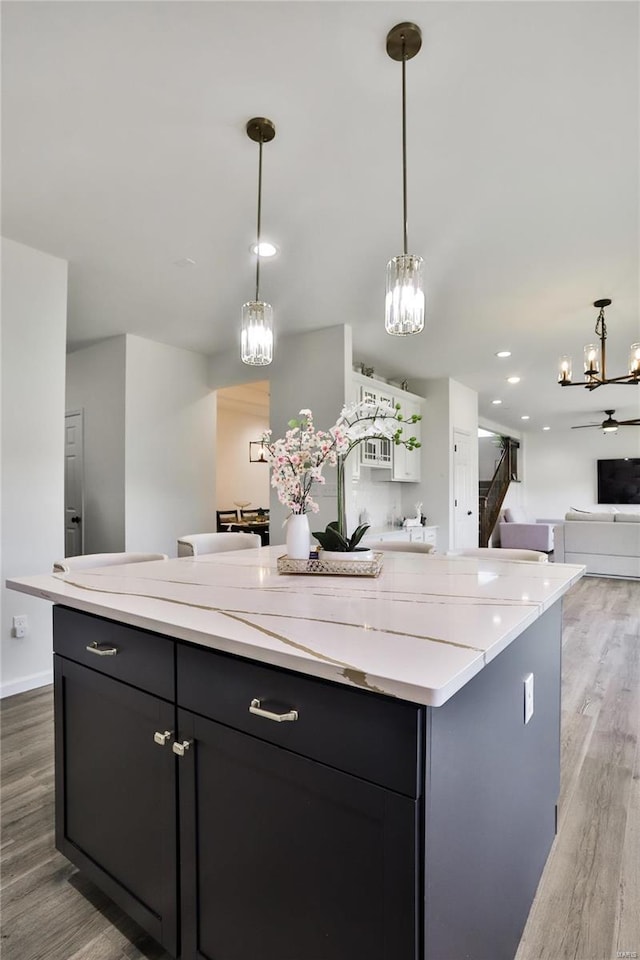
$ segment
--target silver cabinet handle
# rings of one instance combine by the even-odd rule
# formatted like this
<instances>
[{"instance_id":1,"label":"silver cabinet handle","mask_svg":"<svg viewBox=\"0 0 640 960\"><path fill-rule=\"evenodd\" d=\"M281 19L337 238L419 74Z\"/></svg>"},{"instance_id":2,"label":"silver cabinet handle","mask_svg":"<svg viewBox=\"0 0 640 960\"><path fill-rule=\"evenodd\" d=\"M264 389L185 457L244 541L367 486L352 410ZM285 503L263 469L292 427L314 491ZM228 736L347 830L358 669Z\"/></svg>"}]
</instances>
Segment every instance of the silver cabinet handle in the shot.
<instances>
[{"instance_id":1,"label":"silver cabinet handle","mask_svg":"<svg viewBox=\"0 0 640 960\"><path fill-rule=\"evenodd\" d=\"M171 737L173 735L173 731L168 731L168 730L163 733L156 731L153 736L154 742L160 746L164 746Z\"/></svg>"},{"instance_id":2,"label":"silver cabinet handle","mask_svg":"<svg viewBox=\"0 0 640 960\"><path fill-rule=\"evenodd\" d=\"M172 749L175 754L182 757L190 747L194 741L191 740L185 740L180 743L175 741L172 746Z\"/></svg>"},{"instance_id":3,"label":"silver cabinet handle","mask_svg":"<svg viewBox=\"0 0 640 960\"><path fill-rule=\"evenodd\" d=\"M87 651L99 656L115 656L118 651L116 647L97 643L95 640L92 644L86 646Z\"/></svg>"},{"instance_id":4,"label":"silver cabinet handle","mask_svg":"<svg viewBox=\"0 0 640 960\"><path fill-rule=\"evenodd\" d=\"M261 717L278 722L291 721L296 721L298 718L298 711L293 709L283 713L276 713L262 708L260 699L255 698L250 701L249 712Z\"/></svg>"}]
</instances>

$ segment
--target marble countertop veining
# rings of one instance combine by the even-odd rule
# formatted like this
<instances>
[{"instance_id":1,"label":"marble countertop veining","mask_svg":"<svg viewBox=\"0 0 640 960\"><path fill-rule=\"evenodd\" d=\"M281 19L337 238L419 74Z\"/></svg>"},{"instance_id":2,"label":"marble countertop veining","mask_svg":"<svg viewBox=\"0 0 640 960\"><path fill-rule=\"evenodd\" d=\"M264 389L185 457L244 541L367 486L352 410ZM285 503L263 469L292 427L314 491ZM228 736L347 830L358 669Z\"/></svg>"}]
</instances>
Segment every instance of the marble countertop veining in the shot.
<instances>
[{"instance_id":1,"label":"marble countertop veining","mask_svg":"<svg viewBox=\"0 0 640 960\"><path fill-rule=\"evenodd\" d=\"M278 575L276 561L285 548L278 546L161 561L155 561L6 580L9 588L135 626L305 674L431 706L442 705L554 603L583 575L585 567L577 565L402 553L385 554L383 571L378 578Z\"/></svg>"}]
</instances>

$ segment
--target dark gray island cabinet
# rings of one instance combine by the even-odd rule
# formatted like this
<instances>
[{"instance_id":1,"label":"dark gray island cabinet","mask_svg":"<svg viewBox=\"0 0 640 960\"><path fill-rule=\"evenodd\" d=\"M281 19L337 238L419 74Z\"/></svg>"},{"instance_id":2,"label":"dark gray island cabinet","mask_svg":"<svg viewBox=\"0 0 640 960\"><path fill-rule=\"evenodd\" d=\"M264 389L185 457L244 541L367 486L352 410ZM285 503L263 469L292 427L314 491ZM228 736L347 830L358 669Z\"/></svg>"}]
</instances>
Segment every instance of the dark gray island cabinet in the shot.
<instances>
[{"instance_id":1,"label":"dark gray island cabinet","mask_svg":"<svg viewBox=\"0 0 640 960\"><path fill-rule=\"evenodd\" d=\"M174 956L195 960L512 960L554 835L559 779L560 602L556 602L445 703L433 708L260 663L60 605L54 607L56 734L57 847ZM523 679L535 675L535 712L525 725L523 711Z\"/></svg>"}]
</instances>

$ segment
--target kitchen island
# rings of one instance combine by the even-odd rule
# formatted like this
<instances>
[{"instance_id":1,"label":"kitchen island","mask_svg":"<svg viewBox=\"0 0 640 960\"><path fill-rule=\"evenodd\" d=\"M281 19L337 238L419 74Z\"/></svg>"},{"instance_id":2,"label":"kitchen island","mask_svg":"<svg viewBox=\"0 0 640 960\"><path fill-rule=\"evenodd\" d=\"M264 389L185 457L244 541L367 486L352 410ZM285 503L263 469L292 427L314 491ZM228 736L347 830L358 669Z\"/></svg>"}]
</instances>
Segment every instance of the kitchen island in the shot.
<instances>
[{"instance_id":1,"label":"kitchen island","mask_svg":"<svg viewBox=\"0 0 640 960\"><path fill-rule=\"evenodd\" d=\"M53 601L56 699L56 845L174 955L190 960L391 960L512 960L554 835L559 778L560 598L584 572L577 566L396 553L386 556L380 578L278 576L276 562L281 546L8 581L8 586ZM533 688L533 715L525 723L525 679Z\"/></svg>"}]
</instances>

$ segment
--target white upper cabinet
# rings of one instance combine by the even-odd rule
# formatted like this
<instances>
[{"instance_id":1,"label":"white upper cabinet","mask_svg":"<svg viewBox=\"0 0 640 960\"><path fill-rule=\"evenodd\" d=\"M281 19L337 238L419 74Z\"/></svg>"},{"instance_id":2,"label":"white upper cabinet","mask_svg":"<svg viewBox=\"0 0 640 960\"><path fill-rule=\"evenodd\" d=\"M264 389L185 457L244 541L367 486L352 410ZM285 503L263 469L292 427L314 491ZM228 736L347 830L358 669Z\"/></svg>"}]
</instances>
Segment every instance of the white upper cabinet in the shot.
<instances>
[{"instance_id":1,"label":"white upper cabinet","mask_svg":"<svg viewBox=\"0 0 640 960\"><path fill-rule=\"evenodd\" d=\"M391 479L406 482L418 482L421 478L419 451L408 451L404 445L396 445L386 439L370 438L359 444L359 465L364 466L391 469ZM397 388L360 375L354 375L354 393L359 399L393 407L399 402L404 421L408 419L414 414L420 414L422 409L422 398ZM420 442L421 432L421 422L404 426L403 437L415 436Z\"/></svg>"},{"instance_id":2,"label":"white upper cabinet","mask_svg":"<svg viewBox=\"0 0 640 960\"><path fill-rule=\"evenodd\" d=\"M393 446L393 460L392 479L397 481L412 482L417 482L421 480L421 458L420 449L408 450L403 444ZM412 399L407 398L406 403L403 396L399 401L402 405L401 410L404 420L409 420L411 415L421 415L421 404ZM419 421L413 424L407 423L403 430L402 436L406 438L415 437L417 441L421 442L421 422Z\"/></svg>"}]
</instances>

